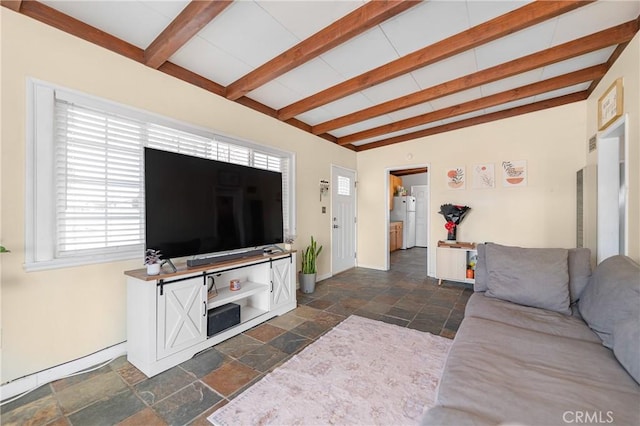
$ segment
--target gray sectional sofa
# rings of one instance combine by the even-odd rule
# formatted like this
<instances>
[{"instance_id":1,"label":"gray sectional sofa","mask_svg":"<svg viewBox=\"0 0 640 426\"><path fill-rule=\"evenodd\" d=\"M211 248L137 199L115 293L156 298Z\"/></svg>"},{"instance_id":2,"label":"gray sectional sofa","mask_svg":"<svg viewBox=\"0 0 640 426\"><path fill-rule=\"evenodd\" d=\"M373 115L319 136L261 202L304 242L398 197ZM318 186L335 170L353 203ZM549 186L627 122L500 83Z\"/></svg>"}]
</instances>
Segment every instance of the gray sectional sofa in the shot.
<instances>
[{"instance_id":1,"label":"gray sectional sofa","mask_svg":"<svg viewBox=\"0 0 640 426\"><path fill-rule=\"evenodd\" d=\"M467 305L464 319L455 337L439 386L436 406L430 409L422 420L422 425L493 425L500 424L539 425L596 424L640 425L640 266L626 256L615 256L605 260L591 274L589 249L532 249L486 244L478 246L475 291Z\"/></svg>"}]
</instances>

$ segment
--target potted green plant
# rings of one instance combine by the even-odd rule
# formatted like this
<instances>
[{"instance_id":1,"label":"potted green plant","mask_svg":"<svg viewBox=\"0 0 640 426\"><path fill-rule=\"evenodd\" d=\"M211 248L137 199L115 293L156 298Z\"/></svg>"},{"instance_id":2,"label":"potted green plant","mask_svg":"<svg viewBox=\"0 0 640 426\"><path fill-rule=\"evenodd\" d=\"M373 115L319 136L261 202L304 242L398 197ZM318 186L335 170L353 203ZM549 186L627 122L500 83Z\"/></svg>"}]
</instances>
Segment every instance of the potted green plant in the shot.
<instances>
[{"instance_id":1,"label":"potted green plant","mask_svg":"<svg viewBox=\"0 0 640 426\"><path fill-rule=\"evenodd\" d=\"M0 253L10 253L10 250L6 249L4 246L0 246Z\"/></svg>"},{"instance_id":2,"label":"potted green plant","mask_svg":"<svg viewBox=\"0 0 640 426\"><path fill-rule=\"evenodd\" d=\"M151 249L147 249L145 253L145 259L144 263L146 266L148 275L157 275L160 273L161 261L161 254L159 250Z\"/></svg>"},{"instance_id":3,"label":"potted green plant","mask_svg":"<svg viewBox=\"0 0 640 426\"><path fill-rule=\"evenodd\" d=\"M311 235L311 244L304 249L302 253L302 269L299 276L300 288L303 293L313 293L315 289L317 270L316 262L319 255L322 250L323 246L317 246L317 243Z\"/></svg>"}]
</instances>

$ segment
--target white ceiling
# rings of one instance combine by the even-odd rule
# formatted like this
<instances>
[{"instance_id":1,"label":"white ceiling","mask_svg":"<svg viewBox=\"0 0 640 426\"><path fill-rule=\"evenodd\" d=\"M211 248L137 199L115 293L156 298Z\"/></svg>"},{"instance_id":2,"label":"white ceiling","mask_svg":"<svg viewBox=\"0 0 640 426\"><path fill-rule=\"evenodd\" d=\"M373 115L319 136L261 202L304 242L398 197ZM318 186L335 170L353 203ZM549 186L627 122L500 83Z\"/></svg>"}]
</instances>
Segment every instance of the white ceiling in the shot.
<instances>
[{"instance_id":1,"label":"white ceiling","mask_svg":"<svg viewBox=\"0 0 640 426\"><path fill-rule=\"evenodd\" d=\"M335 85L522 6L529 2L472 0L446 1L433 0L424 2L378 25L300 66L249 92L248 97L277 110ZM223 86L228 85L366 3L358 0L286 1L262 1L236 0L170 57L169 61ZM296 118L311 126L460 77L606 29L637 18L640 13L640 0L614 1L601 0L491 42L300 114ZM45 4L145 50L189 2L185 0L155 1L68 1L44 0ZM339 137L519 87L606 62L614 51L613 46L604 49L498 81L466 90L330 131L331 136ZM588 82L537 96L357 142L355 146L541 100L586 90Z\"/></svg>"}]
</instances>

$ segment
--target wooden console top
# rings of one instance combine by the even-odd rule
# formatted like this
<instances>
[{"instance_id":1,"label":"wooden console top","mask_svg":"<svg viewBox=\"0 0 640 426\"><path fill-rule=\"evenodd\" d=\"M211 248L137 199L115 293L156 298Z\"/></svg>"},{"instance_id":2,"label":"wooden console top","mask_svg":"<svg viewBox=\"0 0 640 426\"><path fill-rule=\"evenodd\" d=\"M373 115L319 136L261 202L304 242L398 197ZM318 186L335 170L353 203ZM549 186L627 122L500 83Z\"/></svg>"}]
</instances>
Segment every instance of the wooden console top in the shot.
<instances>
[{"instance_id":1,"label":"wooden console top","mask_svg":"<svg viewBox=\"0 0 640 426\"><path fill-rule=\"evenodd\" d=\"M476 248L476 244L472 242L454 242L450 243L445 241L438 241L438 247L459 248L471 249L475 249Z\"/></svg>"},{"instance_id":2,"label":"wooden console top","mask_svg":"<svg viewBox=\"0 0 640 426\"><path fill-rule=\"evenodd\" d=\"M170 272L168 266L163 267L160 274L156 275L148 275L145 268L126 271L123 274L144 281L153 281L199 272L220 269L224 269L240 265L248 264L266 259L283 257L296 252L296 250L277 253L258 255L218 262L211 264L193 267L187 267L186 261L174 262L177 272Z\"/></svg>"}]
</instances>

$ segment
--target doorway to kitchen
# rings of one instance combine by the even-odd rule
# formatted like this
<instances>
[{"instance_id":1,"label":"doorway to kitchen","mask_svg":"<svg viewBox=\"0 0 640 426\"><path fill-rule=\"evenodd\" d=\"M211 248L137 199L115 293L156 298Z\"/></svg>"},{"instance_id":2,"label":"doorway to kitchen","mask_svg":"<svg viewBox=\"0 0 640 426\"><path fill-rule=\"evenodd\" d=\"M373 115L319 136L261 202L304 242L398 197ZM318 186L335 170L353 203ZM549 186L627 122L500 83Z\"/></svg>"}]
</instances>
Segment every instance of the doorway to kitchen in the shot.
<instances>
[{"instance_id":1,"label":"doorway to kitchen","mask_svg":"<svg viewBox=\"0 0 640 426\"><path fill-rule=\"evenodd\" d=\"M390 269L393 262L410 259L423 265L426 278L428 261L429 223L429 207L430 199L428 165L419 165L406 168L395 168L387 170L387 222L389 230L386 249L387 255L386 270Z\"/></svg>"}]
</instances>

